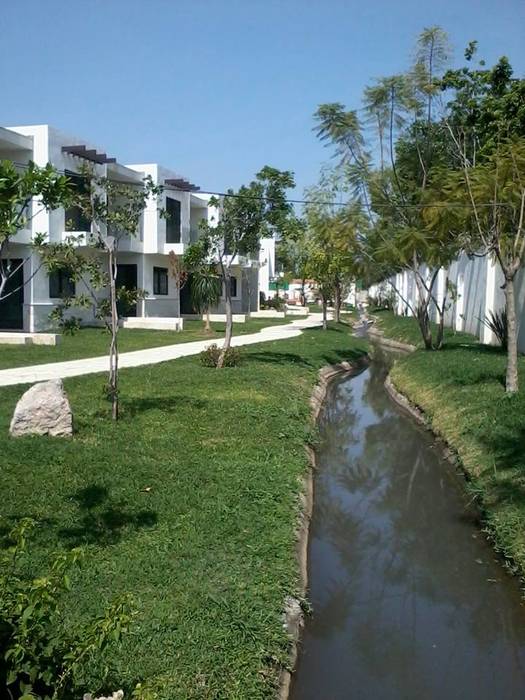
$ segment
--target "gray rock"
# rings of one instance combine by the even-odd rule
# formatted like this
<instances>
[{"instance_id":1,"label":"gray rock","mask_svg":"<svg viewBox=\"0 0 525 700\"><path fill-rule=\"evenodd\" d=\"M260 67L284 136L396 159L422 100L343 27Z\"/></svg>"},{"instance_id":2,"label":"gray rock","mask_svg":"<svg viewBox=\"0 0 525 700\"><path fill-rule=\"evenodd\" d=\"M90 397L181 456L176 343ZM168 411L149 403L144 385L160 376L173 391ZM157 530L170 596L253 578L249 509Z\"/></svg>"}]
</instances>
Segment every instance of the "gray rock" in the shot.
<instances>
[{"instance_id":1,"label":"gray rock","mask_svg":"<svg viewBox=\"0 0 525 700\"><path fill-rule=\"evenodd\" d=\"M35 384L23 394L16 406L10 427L10 435L19 436L31 434L57 436L71 436L73 431L72 422L72 414L69 402L64 390L61 378Z\"/></svg>"}]
</instances>

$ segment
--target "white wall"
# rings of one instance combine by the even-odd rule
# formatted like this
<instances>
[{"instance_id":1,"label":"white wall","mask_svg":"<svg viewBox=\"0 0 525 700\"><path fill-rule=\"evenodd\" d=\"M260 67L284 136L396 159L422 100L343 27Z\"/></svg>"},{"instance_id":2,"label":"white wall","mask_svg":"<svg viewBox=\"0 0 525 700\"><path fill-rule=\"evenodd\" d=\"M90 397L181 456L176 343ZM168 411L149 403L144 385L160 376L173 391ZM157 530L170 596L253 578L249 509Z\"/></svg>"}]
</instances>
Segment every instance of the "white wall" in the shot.
<instances>
[{"instance_id":1,"label":"white wall","mask_svg":"<svg viewBox=\"0 0 525 700\"><path fill-rule=\"evenodd\" d=\"M498 340L482 321L492 312L498 312L505 308L505 302L503 286L504 279L499 264L490 257L470 257L463 254L449 267L449 279L456 287L456 298L448 301L444 324L458 331L464 331L478 337L482 343L493 344ZM518 347L520 352L525 352L525 272L521 270L515 281L518 328ZM412 271L406 270L396 275L393 281L403 296L414 308L417 304L417 291ZM434 291L438 301L442 296L444 289L445 271L441 269L436 280ZM386 282L370 287L369 295L375 297L388 294L390 285ZM406 303L396 296L395 311L398 315L411 315ZM432 308L432 317L437 321L437 310Z\"/></svg>"}]
</instances>

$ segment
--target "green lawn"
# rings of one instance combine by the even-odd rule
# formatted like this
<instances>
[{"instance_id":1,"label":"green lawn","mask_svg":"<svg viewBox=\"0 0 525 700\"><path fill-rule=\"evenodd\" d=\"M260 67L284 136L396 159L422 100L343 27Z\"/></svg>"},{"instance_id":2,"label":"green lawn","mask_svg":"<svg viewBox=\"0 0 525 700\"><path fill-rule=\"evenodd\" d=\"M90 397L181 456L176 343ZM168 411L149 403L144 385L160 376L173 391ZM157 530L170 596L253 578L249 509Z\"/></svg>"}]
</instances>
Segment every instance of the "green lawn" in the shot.
<instances>
[{"instance_id":1,"label":"green lawn","mask_svg":"<svg viewBox=\"0 0 525 700\"><path fill-rule=\"evenodd\" d=\"M0 369L100 356L108 354L109 335L103 328L83 328L73 336L63 335L58 346L43 346L33 345L23 346L0 344ZM184 331L179 332L159 330L127 329L119 329L119 348L121 352L199 340L220 340L224 333L225 323L212 323L213 332L211 334L203 332L203 322L198 320L184 320ZM294 319L250 319L243 323L234 323L234 335L238 335L257 332L265 327L287 323Z\"/></svg>"},{"instance_id":2,"label":"green lawn","mask_svg":"<svg viewBox=\"0 0 525 700\"><path fill-rule=\"evenodd\" d=\"M408 317L395 315L392 311L381 309L373 309L368 313L376 319L376 328L384 331L386 337L402 342L422 347L423 345L422 337L417 323L413 317ZM444 339L446 344L452 344L471 343L476 341L471 335L461 332L456 332L449 328L445 327L444 334ZM432 326L434 335L437 329L437 325L433 323Z\"/></svg>"},{"instance_id":3,"label":"green lawn","mask_svg":"<svg viewBox=\"0 0 525 700\"><path fill-rule=\"evenodd\" d=\"M504 391L506 360L505 353L498 348L481 344L471 336L447 331L445 348L439 352L420 349L398 360L391 373L395 386L424 411L433 429L443 436L458 456L468 478L468 487L480 506L485 526L499 550L513 561L516 572L525 578L525 431L525 358L520 356L519 365L521 392L514 396L507 396ZM386 336L410 342L418 341L415 319L394 317L391 313L381 313L381 324Z\"/></svg>"},{"instance_id":4,"label":"green lawn","mask_svg":"<svg viewBox=\"0 0 525 700\"><path fill-rule=\"evenodd\" d=\"M307 467L304 446L310 435L309 398L320 366L361 355L366 343L350 336L346 325L332 326L329 331L309 330L299 337L242 348L243 361L240 367L220 371L203 368L196 357L121 372L122 418L117 426L108 420L109 406L102 398L103 376L87 376L64 381L74 411L76 434L72 439L7 438L9 419L24 387L3 388L0 406L0 469L3 495L1 511L6 529L24 515L40 522L27 566L37 574L50 552L79 545L86 547L87 557L81 573L75 574L66 624L85 615L96 613L117 593L131 591L139 614L132 631L118 648L111 648L106 659L111 673L106 688L97 687L97 672L86 666L87 681L76 693L124 688L127 694L137 681L144 680L159 692L159 700L215 699L250 700L274 697L279 665L287 662L288 642L283 630L283 600L297 591L298 571L294 553L294 532L299 502L300 480Z\"/></svg>"}]
</instances>

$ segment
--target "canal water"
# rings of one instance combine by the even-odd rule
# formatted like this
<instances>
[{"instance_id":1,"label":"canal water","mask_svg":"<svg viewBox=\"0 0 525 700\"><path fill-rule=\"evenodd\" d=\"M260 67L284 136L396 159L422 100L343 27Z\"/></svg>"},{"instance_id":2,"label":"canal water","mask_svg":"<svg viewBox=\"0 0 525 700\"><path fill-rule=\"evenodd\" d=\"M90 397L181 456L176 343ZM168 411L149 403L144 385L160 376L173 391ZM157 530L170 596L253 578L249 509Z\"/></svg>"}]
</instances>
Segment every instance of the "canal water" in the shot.
<instances>
[{"instance_id":1,"label":"canal water","mask_svg":"<svg viewBox=\"0 0 525 700\"><path fill-rule=\"evenodd\" d=\"M431 435L406 415L390 400L383 385L389 366L386 356L376 358L368 369L351 378L345 378L332 385L321 421L321 435L309 548L309 598L314 609L303 632L290 700L513 700L525 698L525 611L517 582L502 567L476 525L475 515L469 508L460 478L445 460Z\"/></svg>"}]
</instances>

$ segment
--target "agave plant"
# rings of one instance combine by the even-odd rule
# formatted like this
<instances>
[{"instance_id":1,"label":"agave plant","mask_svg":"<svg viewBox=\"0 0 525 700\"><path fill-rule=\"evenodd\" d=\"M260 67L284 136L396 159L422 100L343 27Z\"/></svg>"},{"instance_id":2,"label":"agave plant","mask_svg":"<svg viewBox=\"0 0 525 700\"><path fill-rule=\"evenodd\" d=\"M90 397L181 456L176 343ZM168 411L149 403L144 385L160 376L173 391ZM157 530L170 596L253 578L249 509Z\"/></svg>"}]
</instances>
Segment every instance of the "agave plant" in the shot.
<instances>
[{"instance_id":1,"label":"agave plant","mask_svg":"<svg viewBox=\"0 0 525 700\"><path fill-rule=\"evenodd\" d=\"M506 309L504 308L496 312L491 311L481 320L483 324L493 332L502 348L507 349L507 316Z\"/></svg>"}]
</instances>

